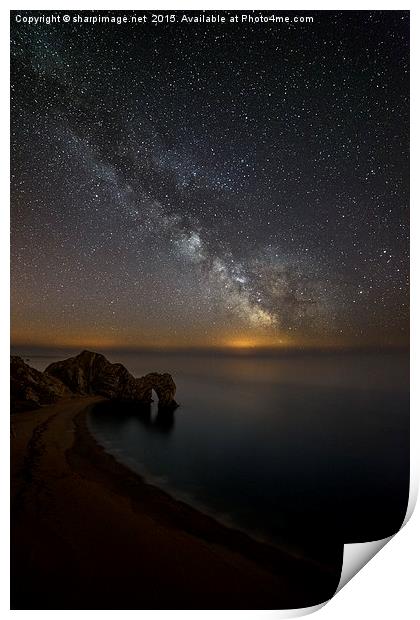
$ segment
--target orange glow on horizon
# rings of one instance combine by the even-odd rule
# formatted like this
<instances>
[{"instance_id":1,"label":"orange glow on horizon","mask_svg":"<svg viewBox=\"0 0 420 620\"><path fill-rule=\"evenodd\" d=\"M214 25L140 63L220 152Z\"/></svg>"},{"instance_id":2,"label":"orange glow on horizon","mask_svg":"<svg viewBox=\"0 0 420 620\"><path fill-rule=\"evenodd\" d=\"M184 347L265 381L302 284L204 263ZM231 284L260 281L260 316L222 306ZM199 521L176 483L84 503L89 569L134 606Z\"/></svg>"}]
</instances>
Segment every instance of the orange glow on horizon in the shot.
<instances>
[{"instance_id":1,"label":"orange glow on horizon","mask_svg":"<svg viewBox=\"0 0 420 620\"><path fill-rule=\"evenodd\" d=\"M252 349L256 348L279 347L285 346L285 343L281 340L276 339L270 342L269 340L260 341L256 339L243 337L244 338L235 338L227 341L223 344L226 348L241 349Z\"/></svg>"},{"instance_id":2,"label":"orange glow on horizon","mask_svg":"<svg viewBox=\"0 0 420 620\"><path fill-rule=\"evenodd\" d=\"M90 331L86 330L75 333L70 333L64 329L47 329L31 330L26 328L22 329L14 328L11 335L11 345L17 347L24 347L90 350L135 350L139 349L162 350L194 350L198 349L244 351L271 349L285 350L302 349L326 349L363 348L385 344L375 340L359 342L350 338L323 338L296 334L292 337L288 334L266 334L244 333L222 334L208 333L204 339L202 333L169 334L149 333L145 338L141 332L133 333L121 332L117 333L109 332L99 333L95 330ZM387 347L405 346L404 342L396 340L385 343Z\"/></svg>"}]
</instances>

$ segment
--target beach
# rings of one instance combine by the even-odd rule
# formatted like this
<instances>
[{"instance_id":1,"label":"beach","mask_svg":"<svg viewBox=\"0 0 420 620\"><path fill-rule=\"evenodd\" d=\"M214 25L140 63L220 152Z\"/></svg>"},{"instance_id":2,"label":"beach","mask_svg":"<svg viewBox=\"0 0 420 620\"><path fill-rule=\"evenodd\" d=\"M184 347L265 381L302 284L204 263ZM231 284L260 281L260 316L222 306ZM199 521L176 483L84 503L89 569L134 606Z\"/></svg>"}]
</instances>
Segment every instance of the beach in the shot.
<instances>
[{"instance_id":1,"label":"beach","mask_svg":"<svg viewBox=\"0 0 420 620\"><path fill-rule=\"evenodd\" d=\"M11 609L270 609L304 607L321 603L332 596L340 576L340 557L334 567L315 563L254 540L242 532L229 528L151 485L105 452L88 431L86 417L89 407L102 401L100 397L79 397L66 399L34 411L15 414L12 419L11 458L11 558L12 582Z\"/></svg>"}]
</instances>

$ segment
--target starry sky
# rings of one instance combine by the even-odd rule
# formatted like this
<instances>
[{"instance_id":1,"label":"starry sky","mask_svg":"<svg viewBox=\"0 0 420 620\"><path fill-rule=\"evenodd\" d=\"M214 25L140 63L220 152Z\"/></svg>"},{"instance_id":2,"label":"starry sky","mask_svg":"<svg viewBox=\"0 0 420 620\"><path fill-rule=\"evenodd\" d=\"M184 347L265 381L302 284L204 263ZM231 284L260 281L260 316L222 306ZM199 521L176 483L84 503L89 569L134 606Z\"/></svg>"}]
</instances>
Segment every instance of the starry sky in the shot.
<instances>
[{"instance_id":1,"label":"starry sky","mask_svg":"<svg viewBox=\"0 0 420 620\"><path fill-rule=\"evenodd\" d=\"M408 342L408 216L409 12L311 12L313 24L181 24L182 12L175 12L176 24L16 24L15 15L33 16L53 13L20 11L11 14L11 187L12 343L17 344L100 347L297 347L400 346ZM80 16L107 15L111 13L85 11ZM239 12L218 12L229 17Z\"/></svg>"}]
</instances>

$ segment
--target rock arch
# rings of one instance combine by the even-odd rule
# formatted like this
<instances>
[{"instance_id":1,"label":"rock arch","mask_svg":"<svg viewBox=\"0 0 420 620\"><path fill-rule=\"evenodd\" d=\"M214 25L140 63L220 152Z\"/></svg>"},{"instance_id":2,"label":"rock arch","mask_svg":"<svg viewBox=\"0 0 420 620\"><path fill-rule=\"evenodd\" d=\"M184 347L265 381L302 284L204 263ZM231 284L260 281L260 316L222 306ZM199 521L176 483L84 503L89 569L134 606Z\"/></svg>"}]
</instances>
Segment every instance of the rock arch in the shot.
<instances>
[{"instance_id":1,"label":"rock arch","mask_svg":"<svg viewBox=\"0 0 420 620\"><path fill-rule=\"evenodd\" d=\"M45 371L46 374L59 380L73 393L82 394L95 394L118 400L145 403L150 403L152 399L152 388L157 393L159 409L175 409L178 405L175 400L176 386L172 376L168 373L159 373L153 372L139 378L134 378L122 364L109 362L102 354L88 351L83 351L77 356L58 362L49 365Z\"/></svg>"}]
</instances>

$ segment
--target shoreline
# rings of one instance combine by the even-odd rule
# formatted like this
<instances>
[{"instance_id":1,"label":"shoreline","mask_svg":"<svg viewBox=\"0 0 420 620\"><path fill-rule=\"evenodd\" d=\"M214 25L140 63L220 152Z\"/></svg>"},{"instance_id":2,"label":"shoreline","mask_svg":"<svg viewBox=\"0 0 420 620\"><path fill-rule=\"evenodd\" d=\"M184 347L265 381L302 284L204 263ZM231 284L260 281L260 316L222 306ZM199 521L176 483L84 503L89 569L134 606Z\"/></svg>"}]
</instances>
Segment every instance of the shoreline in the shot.
<instances>
[{"instance_id":1,"label":"shoreline","mask_svg":"<svg viewBox=\"0 0 420 620\"><path fill-rule=\"evenodd\" d=\"M12 441L12 609L19 609L189 609L281 609L311 606L325 601L333 595L341 573L341 554L337 554L337 566L330 570L256 540L240 530L233 529L149 483L105 451L89 431L87 417L90 407L104 399L90 397L71 399L34 411L14 414L15 437ZM72 604L67 605L62 581L56 572L72 581Z\"/></svg>"}]
</instances>

